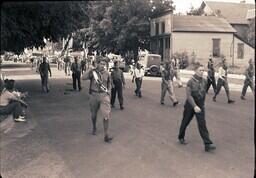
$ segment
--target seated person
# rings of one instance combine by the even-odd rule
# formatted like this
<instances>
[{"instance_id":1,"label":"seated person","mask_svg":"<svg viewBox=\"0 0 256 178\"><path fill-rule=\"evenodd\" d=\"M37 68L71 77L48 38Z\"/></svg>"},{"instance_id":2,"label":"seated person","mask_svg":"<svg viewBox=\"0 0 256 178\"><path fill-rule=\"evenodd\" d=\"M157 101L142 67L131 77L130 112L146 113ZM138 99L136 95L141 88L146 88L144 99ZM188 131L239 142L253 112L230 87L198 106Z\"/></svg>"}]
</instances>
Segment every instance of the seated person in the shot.
<instances>
[{"instance_id":1,"label":"seated person","mask_svg":"<svg viewBox=\"0 0 256 178\"><path fill-rule=\"evenodd\" d=\"M22 99L23 98L27 96L27 93L22 93L14 90L15 82L14 80L9 80L7 79L3 82L5 83L5 87L1 93L0 98L0 115L6 115L13 114L13 116L14 120L18 122L22 122L26 121L25 117L23 114L23 110L24 106L26 109L27 105Z\"/></svg>"}]
</instances>

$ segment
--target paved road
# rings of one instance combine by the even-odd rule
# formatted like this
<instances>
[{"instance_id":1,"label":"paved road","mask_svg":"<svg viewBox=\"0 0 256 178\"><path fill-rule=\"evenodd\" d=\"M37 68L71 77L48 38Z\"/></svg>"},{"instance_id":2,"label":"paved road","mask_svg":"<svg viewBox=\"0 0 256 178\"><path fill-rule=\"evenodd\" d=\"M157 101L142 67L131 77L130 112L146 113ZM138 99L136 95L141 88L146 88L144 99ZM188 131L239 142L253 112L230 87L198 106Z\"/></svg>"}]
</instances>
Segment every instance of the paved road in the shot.
<instances>
[{"instance_id":1,"label":"paved road","mask_svg":"<svg viewBox=\"0 0 256 178\"><path fill-rule=\"evenodd\" d=\"M176 88L176 94L181 103L175 109L167 99L164 106L160 105L159 100L160 81L147 79L143 83L143 97L140 99L134 96L134 86L128 78L127 86L124 92L125 104L125 110L121 111L117 108L111 111L110 132L114 139L112 144L104 144L103 139L102 119L98 115L98 133L95 137L91 135L91 129L90 114L88 102L88 82L83 82L83 92L72 92L71 78L51 78L51 92L43 95L40 90L40 80L36 79L26 80L26 76L23 80L17 80L17 87L29 91L30 95L28 102L30 106L27 123L15 123L12 129L6 133L1 133L1 173L3 177L18 178L39 178L44 177L55 178L59 177L76 178L207 178L223 177L228 178L246 178L253 177L254 169L254 109L255 101L253 95L249 93L246 101L239 100L240 92L233 91L231 95L237 102L232 105L227 104L224 90L217 98L217 103L212 102L212 90L206 98L206 117L210 135L217 147L215 153L205 153L195 120L192 121L187 131L187 139L189 144L184 146L177 143L177 135L182 116L183 106L185 99L185 88ZM55 76L60 76L63 74L54 69ZM24 73L31 73L30 69Z\"/></svg>"}]
</instances>

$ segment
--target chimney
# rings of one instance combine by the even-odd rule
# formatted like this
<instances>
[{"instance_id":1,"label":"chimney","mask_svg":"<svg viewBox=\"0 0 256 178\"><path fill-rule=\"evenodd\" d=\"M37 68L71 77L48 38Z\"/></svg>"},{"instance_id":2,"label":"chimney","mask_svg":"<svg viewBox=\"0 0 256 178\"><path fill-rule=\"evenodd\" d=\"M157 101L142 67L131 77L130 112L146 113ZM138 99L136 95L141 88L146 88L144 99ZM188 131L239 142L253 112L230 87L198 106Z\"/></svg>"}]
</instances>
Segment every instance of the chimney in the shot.
<instances>
[{"instance_id":1,"label":"chimney","mask_svg":"<svg viewBox=\"0 0 256 178\"><path fill-rule=\"evenodd\" d=\"M241 0L240 2L241 4L245 4L246 2L246 0Z\"/></svg>"}]
</instances>

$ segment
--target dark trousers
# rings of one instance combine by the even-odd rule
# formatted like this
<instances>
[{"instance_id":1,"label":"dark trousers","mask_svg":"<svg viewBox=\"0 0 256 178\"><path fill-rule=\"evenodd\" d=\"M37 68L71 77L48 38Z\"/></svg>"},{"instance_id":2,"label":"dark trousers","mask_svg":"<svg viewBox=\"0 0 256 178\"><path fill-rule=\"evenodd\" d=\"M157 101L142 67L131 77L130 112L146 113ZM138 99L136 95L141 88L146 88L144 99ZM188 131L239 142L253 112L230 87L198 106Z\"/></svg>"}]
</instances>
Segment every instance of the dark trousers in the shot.
<instances>
[{"instance_id":1,"label":"dark trousers","mask_svg":"<svg viewBox=\"0 0 256 178\"><path fill-rule=\"evenodd\" d=\"M122 84L118 84L117 86L115 83L115 87L111 89L111 105L114 105L116 96L116 92L118 94L118 98L120 106L123 106L123 91Z\"/></svg>"},{"instance_id":2,"label":"dark trousers","mask_svg":"<svg viewBox=\"0 0 256 178\"><path fill-rule=\"evenodd\" d=\"M196 116L198 127L200 135L203 140L204 144L212 144L212 141L210 140L208 130L206 126L205 115L205 111L204 107L199 107L201 108L201 112L196 114L192 106L186 101L184 108L183 117L183 119L180 127L179 134L179 139L181 139L185 137L185 133L186 129L190 122L193 118L194 114Z\"/></svg>"},{"instance_id":3,"label":"dark trousers","mask_svg":"<svg viewBox=\"0 0 256 178\"><path fill-rule=\"evenodd\" d=\"M49 90L48 77L48 75L42 75L41 78L42 91L44 92L48 92Z\"/></svg>"},{"instance_id":4,"label":"dark trousers","mask_svg":"<svg viewBox=\"0 0 256 178\"><path fill-rule=\"evenodd\" d=\"M214 75L213 77L207 77L207 86L206 91L207 93L209 89L212 84L212 86L215 94L216 92L216 87L217 89L216 83Z\"/></svg>"},{"instance_id":5,"label":"dark trousers","mask_svg":"<svg viewBox=\"0 0 256 178\"><path fill-rule=\"evenodd\" d=\"M136 88L135 92L137 96L141 97L141 88L142 82L142 78L135 78Z\"/></svg>"},{"instance_id":6,"label":"dark trousers","mask_svg":"<svg viewBox=\"0 0 256 178\"><path fill-rule=\"evenodd\" d=\"M218 95L221 90L222 85L223 86L225 90L228 100L230 100L229 88L227 80L222 80L224 79L219 78L217 82L217 86L215 94L215 97Z\"/></svg>"},{"instance_id":7,"label":"dark trousers","mask_svg":"<svg viewBox=\"0 0 256 178\"><path fill-rule=\"evenodd\" d=\"M81 90L81 81L80 76L81 78L81 72L79 71L72 73L73 85L73 89L76 90L77 89L76 82L77 80L78 82L78 89Z\"/></svg>"},{"instance_id":8,"label":"dark trousers","mask_svg":"<svg viewBox=\"0 0 256 178\"><path fill-rule=\"evenodd\" d=\"M246 93L248 86L250 87L254 95L255 93L254 83L250 80L249 79L245 79L244 84L242 91L242 96L245 96L246 94Z\"/></svg>"},{"instance_id":9,"label":"dark trousers","mask_svg":"<svg viewBox=\"0 0 256 178\"><path fill-rule=\"evenodd\" d=\"M6 106L0 106L0 115L4 115L13 114L14 119L18 118L21 114L22 116L22 107L20 102L14 101L10 103Z\"/></svg>"}]
</instances>

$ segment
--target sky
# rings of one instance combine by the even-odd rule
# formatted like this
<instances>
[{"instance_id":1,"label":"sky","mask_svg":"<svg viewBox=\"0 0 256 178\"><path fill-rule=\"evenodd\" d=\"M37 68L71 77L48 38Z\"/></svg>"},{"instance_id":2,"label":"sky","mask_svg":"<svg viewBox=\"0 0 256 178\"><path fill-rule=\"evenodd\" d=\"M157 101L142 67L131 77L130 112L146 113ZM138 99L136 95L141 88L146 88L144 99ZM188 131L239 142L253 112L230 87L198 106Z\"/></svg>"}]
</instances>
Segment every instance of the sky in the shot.
<instances>
[{"instance_id":1,"label":"sky","mask_svg":"<svg viewBox=\"0 0 256 178\"><path fill-rule=\"evenodd\" d=\"M202 2L202 0L173 0L174 4L176 7L175 13L180 13L178 12L184 13L190 9L192 5L195 8L201 7L200 6ZM241 1L239 0L209 0L207 1L211 1L228 2L233 2L238 3ZM246 0L246 3L252 3L253 5L254 1L255 0Z\"/></svg>"}]
</instances>

